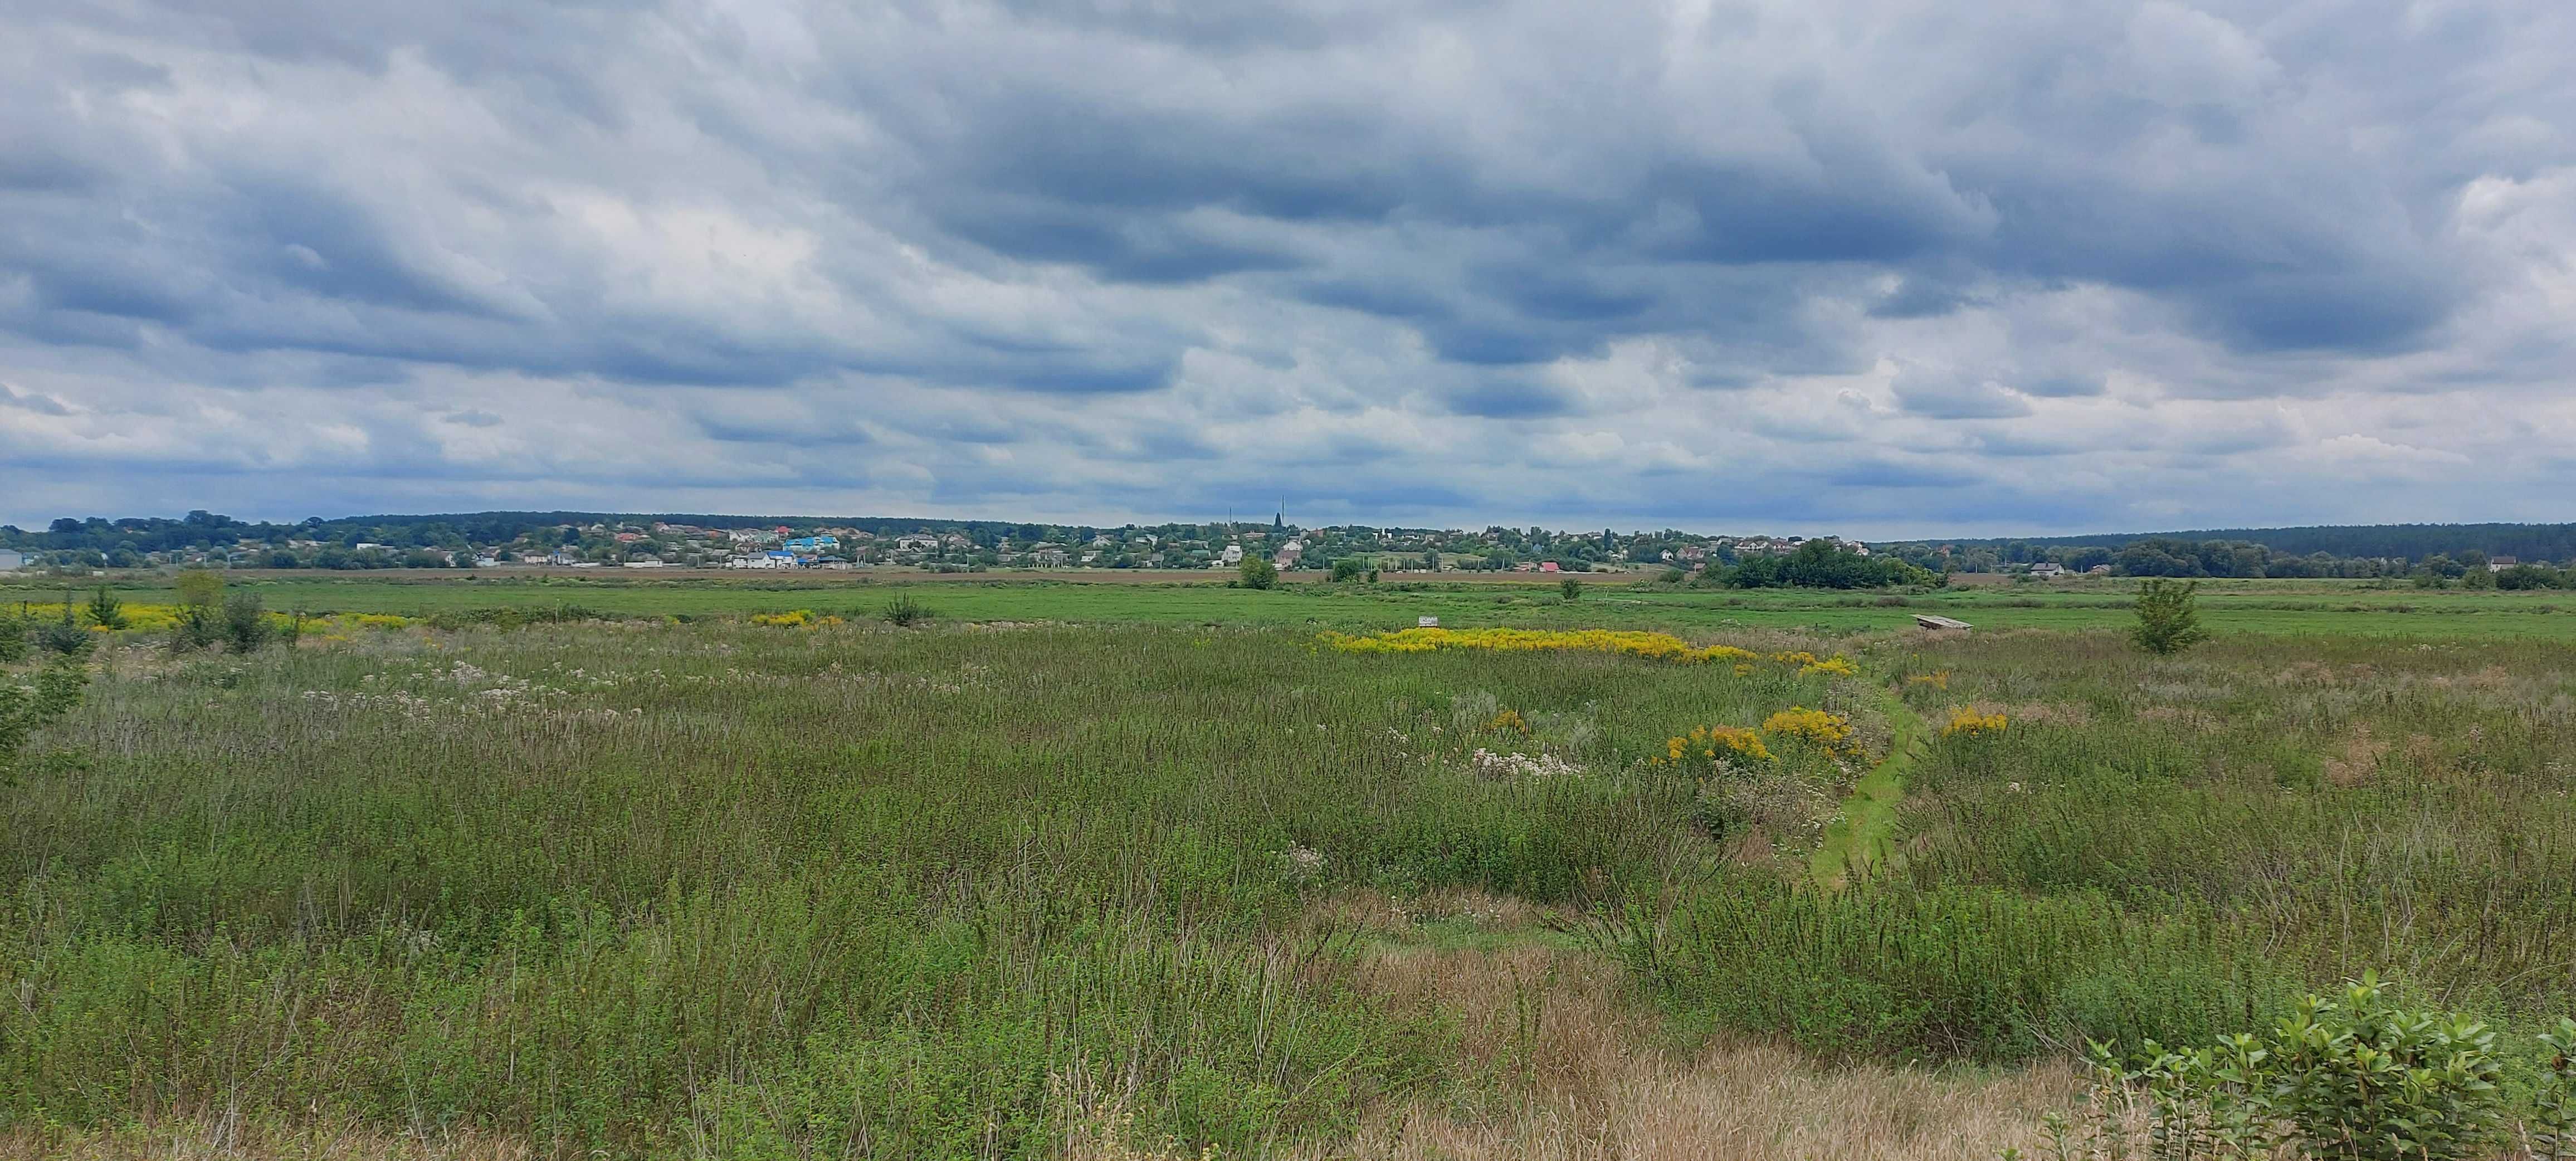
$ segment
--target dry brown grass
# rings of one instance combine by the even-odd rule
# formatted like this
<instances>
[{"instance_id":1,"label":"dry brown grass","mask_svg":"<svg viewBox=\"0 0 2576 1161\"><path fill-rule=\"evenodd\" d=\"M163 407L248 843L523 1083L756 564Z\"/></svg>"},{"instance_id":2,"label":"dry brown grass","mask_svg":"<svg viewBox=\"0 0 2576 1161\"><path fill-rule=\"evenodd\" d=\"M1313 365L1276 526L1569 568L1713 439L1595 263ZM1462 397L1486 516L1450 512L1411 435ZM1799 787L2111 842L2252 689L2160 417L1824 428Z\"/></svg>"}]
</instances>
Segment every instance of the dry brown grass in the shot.
<instances>
[{"instance_id":1,"label":"dry brown grass","mask_svg":"<svg viewBox=\"0 0 2576 1161\"><path fill-rule=\"evenodd\" d=\"M0 1161L344 1161L527 1161L533 1155L524 1143L473 1135L406 1136L389 1134L352 1126L318 1126L286 1131L264 1130L235 1118L220 1115L155 1119L144 1125L82 1133L49 1133L24 1129L0 1135Z\"/></svg>"},{"instance_id":2,"label":"dry brown grass","mask_svg":"<svg viewBox=\"0 0 2576 1161\"><path fill-rule=\"evenodd\" d=\"M1503 1078L1489 1097L1476 1102L1382 1110L1345 1144L1284 1154L1297 1159L1366 1158L1388 1161L1658 1161L1663 1159L1824 1158L1989 1161L2007 1146L2035 1149L2039 1114L2078 1102L2083 1084L2072 1064L1987 1075L1881 1066L1827 1067L1786 1048L1762 1044L1673 1045L1655 1016L1625 995L1617 968L1595 954L1536 942L1513 942L1492 950L1398 944L1375 950L1362 968L1365 985L1399 1005L1450 1019L1461 1034L1460 1072ZM1457 893L1402 907L1368 895L1333 903L1336 922L1359 922L1400 940L1411 916L1475 917L1488 932L1526 931L1547 916L1524 902ZM1106 1151L1072 1154L1083 1161L1137 1156Z\"/></svg>"},{"instance_id":3,"label":"dry brown grass","mask_svg":"<svg viewBox=\"0 0 2576 1161\"><path fill-rule=\"evenodd\" d=\"M1475 1161L1585 1161L1736 1158L1970 1159L1989 1161L2005 1146L2034 1147L2039 1112L2071 1103L2079 1084L2072 1069L2057 1067L1987 1078L1882 1067L1826 1068L1784 1048L1744 1044L1682 1051L1659 1041L1652 1022L1619 1001L1615 970L1590 955L1537 946L1515 946L1496 951L1404 951L1383 956L1368 969L1373 983L1401 1001L1449 1011L1460 1022L1471 1059L1513 1082L1486 1108L1411 1107L1376 1118L1351 1143L1296 1156Z\"/></svg>"},{"instance_id":4,"label":"dry brown grass","mask_svg":"<svg viewBox=\"0 0 2576 1161\"><path fill-rule=\"evenodd\" d=\"M2323 775L2330 784L2341 787L2352 787L2367 781L2376 770L2381 756L2389 749L2389 744L2374 737L2368 723L2355 723L2339 754L2324 758L2322 765Z\"/></svg>"}]
</instances>

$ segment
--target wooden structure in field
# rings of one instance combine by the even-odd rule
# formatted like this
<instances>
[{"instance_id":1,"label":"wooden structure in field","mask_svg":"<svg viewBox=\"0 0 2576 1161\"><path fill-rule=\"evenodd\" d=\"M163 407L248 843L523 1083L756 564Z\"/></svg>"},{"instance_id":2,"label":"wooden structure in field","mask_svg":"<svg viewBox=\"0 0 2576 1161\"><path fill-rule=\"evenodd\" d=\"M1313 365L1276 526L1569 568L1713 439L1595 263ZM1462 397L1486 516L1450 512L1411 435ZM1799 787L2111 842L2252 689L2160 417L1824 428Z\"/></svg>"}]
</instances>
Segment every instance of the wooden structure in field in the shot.
<instances>
[{"instance_id":1,"label":"wooden structure in field","mask_svg":"<svg viewBox=\"0 0 2576 1161\"><path fill-rule=\"evenodd\" d=\"M1943 616L1924 614L1917 614L1913 618L1919 627L1932 630L1946 630L1967 631L1971 629L1970 623Z\"/></svg>"}]
</instances>

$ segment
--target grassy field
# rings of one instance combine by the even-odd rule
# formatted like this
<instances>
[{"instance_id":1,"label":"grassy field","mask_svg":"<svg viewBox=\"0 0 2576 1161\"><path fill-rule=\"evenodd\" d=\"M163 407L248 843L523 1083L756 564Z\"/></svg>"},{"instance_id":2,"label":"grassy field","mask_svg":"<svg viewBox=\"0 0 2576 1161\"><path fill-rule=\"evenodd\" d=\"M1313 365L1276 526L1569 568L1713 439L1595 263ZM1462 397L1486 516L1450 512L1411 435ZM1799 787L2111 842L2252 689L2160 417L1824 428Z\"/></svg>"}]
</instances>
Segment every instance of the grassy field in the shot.
<instances>
[{"instance_id":1,"label":"grassy field","mask_svg":"<svg viewBox=\"0 0 2576 1161\"><path fill-rule=\"evenodd\" d=\"M248 571L234 574L236 586L260 592L271 609L408 614L571 605L618 615L721 616L808 608L818 613L871 614L897 592L911 593L943 616L976 621L1136 622L1388 628L1430 615L1455 626L1635 627L1714 632L1760 628L1845 632L1906 627L1917 612L1953 616L1986 629L2100 629L2126 626L2133 582L2111 578L1894 594L1857 594L1794 590L1699 590L1639 581L1640 573L1590 579L1577 601L1563 601L1556 580L1523 573L1474 581L1389 582L1376 585L1293 582L1268 592L1226 587L1221 579L1168 581L1149 573L1068 574L1079 580L1032 580L1027 573L969 574L949 579L902 573L743 577L740 573L644 578L618 573L497 576L438 570L358 575ZM2203 616L2214 631L2296 635L2576 638L2576 593L2390 589L2368 581L2204 581ZM32 582L0 583L0 604L61 601L62 589ZM131 600L167 602L166 577L117 578L111 583Z\"/></svg>"},{"instance_id":2,"label":"grassy field","mask_svg":"<svg viewBox=\"0 0 2576 1161\"><path fill-rule=\"evenodd\" d=\"M2576 1001L2576 651L2546 599L2301 583L2219 585L2204 598L2218 638L2176 659L2126 649L2116 586L1873 597L1598 586L1569 603L1549 589L963 583L563 582L282 578L239 583L277 607L402 615L250 654L173 654L155 632L106 635L86 704L37 736L0 805L0 1155L948 1157L1980 1157L2041 1147L2038 1114L2079 1098L2070 1056L2087 1039L2208 1041L2365 969L2520 1034ZM1463 627L1665 629L1687 640L1456 633L1410 652L1362 648L1324 633L1407 627L1418 614ZM570 604L632 618L498 626L462 613ZM1968 637L1894 628L1924 608L1978 622ZM907 629L871 615L900 590L939 614ZM851 614L837 625L757 625L750 612Z\"/></svg>"}]
</instances>

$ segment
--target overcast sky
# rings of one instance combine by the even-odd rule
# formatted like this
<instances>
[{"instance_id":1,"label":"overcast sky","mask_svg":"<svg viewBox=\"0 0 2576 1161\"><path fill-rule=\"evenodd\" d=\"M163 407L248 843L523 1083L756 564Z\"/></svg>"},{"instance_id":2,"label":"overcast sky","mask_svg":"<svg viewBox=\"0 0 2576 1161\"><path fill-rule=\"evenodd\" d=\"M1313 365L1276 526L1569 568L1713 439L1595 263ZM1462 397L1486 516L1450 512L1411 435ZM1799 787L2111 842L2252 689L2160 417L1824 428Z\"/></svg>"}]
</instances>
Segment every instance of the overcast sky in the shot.
<instances>
[{"instance_id":1,"label":"overcast sky","mask_svg":"<svg viewBox=\"0 0 2576 1161\"><path fill-rule=\"evenodd\" d=\"M2325 522L2576 518L2576 7L2561 0L2179 3L2168 0L1794 0L1755 2L1045 0L866 3L37 0L0 6L0 521L215 510L246 518L547 507L1131 521L1287 511L1297 521L1966 534Z\"/></svg>"}]
</instances>

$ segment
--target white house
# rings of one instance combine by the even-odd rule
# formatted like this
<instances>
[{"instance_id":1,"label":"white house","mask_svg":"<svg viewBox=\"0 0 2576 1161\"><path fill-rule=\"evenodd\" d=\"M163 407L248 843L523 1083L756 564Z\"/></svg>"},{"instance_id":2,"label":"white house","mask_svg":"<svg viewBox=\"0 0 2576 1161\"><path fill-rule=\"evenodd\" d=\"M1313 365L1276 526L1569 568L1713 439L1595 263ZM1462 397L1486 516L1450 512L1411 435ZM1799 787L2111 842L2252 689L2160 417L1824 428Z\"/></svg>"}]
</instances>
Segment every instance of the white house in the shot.
<instances>
[{"instance_id":1,"label":"white house","mask_svg":"<svg viewBox=\"0 0 2576 1161\"><path fill-rule=\"evenodd\" d=\"M1227 567L1235 567L1241 564L1244 554L1242 546L1238 544L1227 544L1223 550L1220 558L1223 565Z\"/></svg>"},{"instance_id":2,"label":"white house","mask_svg":"<svg viewBox=\"0 0 2576 1161\"><path fill-rule=\"evenodd\" d=\"M22 552L12 549L0 549L0 572L11 571L16 571L25 567L26 557Z\"/></svg>"},{"instance_id":3,"label":"white house","mask_svg":"<svg viewBox=\"0 0 2576 1161\"><path fill-rule=\"evenodd\" d=\"M2030 573L2033 577L2045 580L2057 579L2065 575L2066 571L2062 566L2052 562L2043 562L2031 566Z\"/></svg>"}]
</instances>

